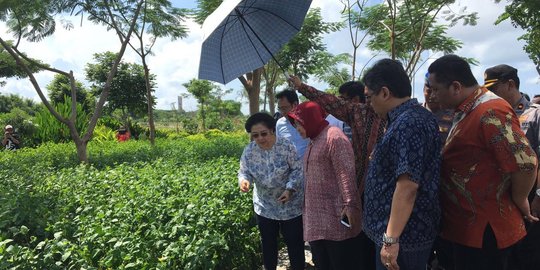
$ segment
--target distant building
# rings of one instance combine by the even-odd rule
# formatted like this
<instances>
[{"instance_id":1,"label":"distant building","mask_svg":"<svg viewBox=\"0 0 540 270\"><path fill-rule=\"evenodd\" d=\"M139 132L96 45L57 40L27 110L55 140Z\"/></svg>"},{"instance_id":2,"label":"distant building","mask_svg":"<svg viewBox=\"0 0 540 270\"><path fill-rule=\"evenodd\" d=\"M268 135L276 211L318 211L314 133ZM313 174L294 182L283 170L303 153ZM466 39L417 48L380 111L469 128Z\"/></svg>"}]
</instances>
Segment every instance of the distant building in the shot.
<instances>
[{"instance_id":1,"label":"distant building","mask_svg":"<svg viewBox=\"0 0 540 270\"><path fill-rule=\"evenodd\" d=\"M183 109L183 105L182 101L183 101L181 96L178 96L178 110L179 112L183 112L184 111Z\"/></svg>"}]
</instances>

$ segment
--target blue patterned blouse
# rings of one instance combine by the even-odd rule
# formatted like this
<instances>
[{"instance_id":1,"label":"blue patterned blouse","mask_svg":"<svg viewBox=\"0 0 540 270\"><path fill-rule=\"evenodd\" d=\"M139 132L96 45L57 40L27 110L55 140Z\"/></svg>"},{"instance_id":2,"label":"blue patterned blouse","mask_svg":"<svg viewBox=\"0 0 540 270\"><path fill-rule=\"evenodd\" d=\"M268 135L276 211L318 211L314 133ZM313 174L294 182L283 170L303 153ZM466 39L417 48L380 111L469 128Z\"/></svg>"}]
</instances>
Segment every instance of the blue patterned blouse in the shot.
<instances>
[{"instance_id":1,"label":"blue patterned blouse","mask_svg":"<svg viewBox=\"0 0 540 270\"><path fill-rule=\"evenodd\" d=\"M250 142L245 148L240 161L240 168L238 174L239 183L243 179L248 180L253 187L253 199L254 209L257 214L270 219L279 220L287 220L300 216L302 213L303 193L303 173L302 162L296 153L295 147L288 139L277 137L274 146L269 150L264 150L257 145L254 141ZM286 189L291 189L296 191L292 193L291 200L283 204L277 200Z\"/></svg>"},{"instance_id":2,"label":"blue patterned blouse","mask_svg":"<svg viewBox=\"0 0 540 270\"><path fill-rule=\"evenodd\" d=\"M370 162L365 186L363 219L365 232L378 246L382 246L382 236L386 230L390 214L393 195L396 185L397 178L404 173L408 173L411 180L418 184L416 200L412 213L400 237L400 248L405 251L421 250L430 248L437 235L440 216L440 211L438 191L440 175L441 153L441 141L439 137L439 127L433 114L419 104L416 99L411 99L389 112L387 130L376 146Z\"/></svg>"}]
</instances>

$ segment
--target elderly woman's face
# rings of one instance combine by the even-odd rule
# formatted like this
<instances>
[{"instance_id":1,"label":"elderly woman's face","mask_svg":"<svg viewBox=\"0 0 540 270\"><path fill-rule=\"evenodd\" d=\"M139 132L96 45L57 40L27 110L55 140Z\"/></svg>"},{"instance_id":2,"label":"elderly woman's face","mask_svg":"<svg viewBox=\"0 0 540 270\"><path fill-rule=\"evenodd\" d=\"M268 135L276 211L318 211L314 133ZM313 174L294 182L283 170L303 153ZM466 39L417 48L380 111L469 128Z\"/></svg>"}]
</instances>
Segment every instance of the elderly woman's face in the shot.
<instances>
[{"instance_id":1,"label":"elderly woman's face","mask_svg":"<svg viewBox=\"0 0 540 270\"><path fill-rule=\"evenodd\" d=\"M256 124L251 127L251 129L250 136L252 140L256 142L258 146L262 148L263 149L268 149L272 148L272 147L275 142L275 136L272 130L271 130L263 124Z\"/></svg>"}]
</instances>

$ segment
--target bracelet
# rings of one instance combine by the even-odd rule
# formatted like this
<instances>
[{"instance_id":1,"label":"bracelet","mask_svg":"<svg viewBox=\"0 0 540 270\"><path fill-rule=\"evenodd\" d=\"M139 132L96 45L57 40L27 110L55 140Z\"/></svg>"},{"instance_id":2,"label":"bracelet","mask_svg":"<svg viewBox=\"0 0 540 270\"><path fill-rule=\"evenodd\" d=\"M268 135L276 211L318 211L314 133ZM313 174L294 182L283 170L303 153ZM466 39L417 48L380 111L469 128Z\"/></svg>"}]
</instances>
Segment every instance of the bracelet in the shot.
<instances>
[{"instance_id":1,"label":"bracelet","mask_svg":"<svg viewBox=\"0 0 540 270\"><path fill-rule=\"evenodd\" d=\"M399 242L399 237L389 237L385 232L383 235L382 242L385 247L388 247L394 244L400 243Z\"/></svg>"}]
</instances>

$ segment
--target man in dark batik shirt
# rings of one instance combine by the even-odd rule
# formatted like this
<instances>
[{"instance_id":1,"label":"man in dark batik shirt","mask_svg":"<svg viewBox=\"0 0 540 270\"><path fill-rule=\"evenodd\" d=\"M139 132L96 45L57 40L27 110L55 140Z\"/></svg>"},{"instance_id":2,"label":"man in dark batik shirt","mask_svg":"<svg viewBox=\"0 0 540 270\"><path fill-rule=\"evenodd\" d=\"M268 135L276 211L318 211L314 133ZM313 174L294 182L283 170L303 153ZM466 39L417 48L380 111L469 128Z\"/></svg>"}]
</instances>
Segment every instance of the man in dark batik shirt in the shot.
<instances>
[{"instance_id":1,"label":"man in dark batik shirt","mask_svg":"<svg viewBox=\"0 0 540 270\"><path fill-rule=\"evenodd\" d=\"M376 260L378 270L387 269L400 269L404 270L425 269L431 252L432 246L437 236L440 213L438 193L441 157L441 143L437 121L432 113L420 105L416 99L411 98L412 89L409 78L400 62L389 59L384 59L377 62L366 74L363 79L371 105L376 113L387 121L386 132L377 144L371 158L365 185L363 221L365 233L373 240L380 251Z\"/></svg>"}]
</instances>

